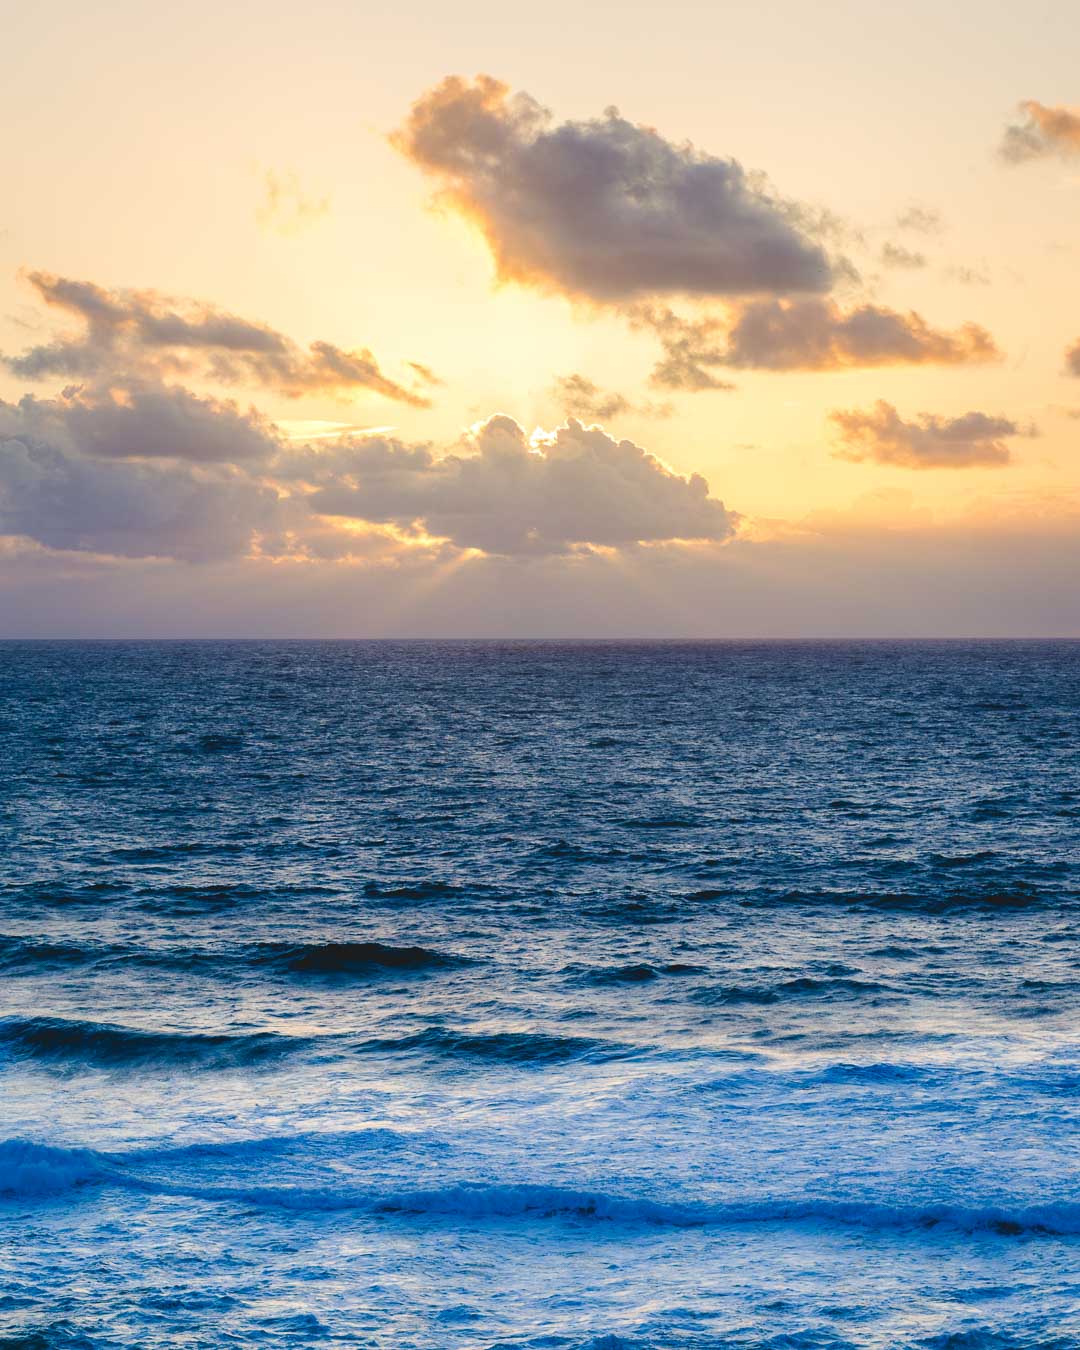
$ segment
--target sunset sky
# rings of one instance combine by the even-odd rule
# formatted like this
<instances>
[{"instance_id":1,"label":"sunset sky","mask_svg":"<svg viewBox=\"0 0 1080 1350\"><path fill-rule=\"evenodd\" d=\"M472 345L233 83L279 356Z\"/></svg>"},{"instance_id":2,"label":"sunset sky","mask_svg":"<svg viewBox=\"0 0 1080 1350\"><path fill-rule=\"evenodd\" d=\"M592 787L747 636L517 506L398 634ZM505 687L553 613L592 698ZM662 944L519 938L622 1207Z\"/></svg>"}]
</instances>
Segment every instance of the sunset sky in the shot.
<instances>
[{"instance_id":1,"label":"sunset sky","mask_svg":"<svg viewBox=\"0 0 1080 1350\"><path fill-rule=\"evenodd\" d=\"M11 12L2 88L0 240L0 636L516 636L1080 635L1080 85L1075 7L1066 3L873 6L845 3L754 5L551 3L532 11L469 0L453 7L267 2L255 9L193 1L182 12L120 0L104 9L64 1Z\"/></svg>"}]
</instances>

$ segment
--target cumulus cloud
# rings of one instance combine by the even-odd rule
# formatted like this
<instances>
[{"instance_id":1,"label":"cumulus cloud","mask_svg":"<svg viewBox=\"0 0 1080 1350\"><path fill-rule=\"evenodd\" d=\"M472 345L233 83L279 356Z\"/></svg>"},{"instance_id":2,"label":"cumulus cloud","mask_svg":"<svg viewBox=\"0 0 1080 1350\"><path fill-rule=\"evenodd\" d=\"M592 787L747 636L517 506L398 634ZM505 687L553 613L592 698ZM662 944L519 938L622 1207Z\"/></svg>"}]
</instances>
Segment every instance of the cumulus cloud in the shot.
<instances>
[{"instance_id":1,"label":"cumulus cloud","mask_svg":"<svg viewBox=\"0 0 1080 1350\"><path fill-rule=\"evenodd\" d=\"M670 416L673 410L671 403L656 404L648 402L636 404L619 392L605 390L581 374L575 373L565 376L557 377L552 386L552 393L563 413L587 422L606 422L625 414L659 418Z\"/></svg>"},{"instance_id":2,"label":"cumulus cloud","mask_svg":"<svg viewBox=\"0 0 1080 1350\"><path fill-rule=\"evenodd\" d=\"M1024 119L1006 127L999 149L1000 158L1011 165L1051 156L1070 158L1080 155L1080 112L1063 107L1049 107L1035 100L1028 100L1018 105Z\"/></svg>"},{"instance_id":3,"label":"cumulus cloud","mask_svg":"<svg viewBox=\"0 0 1080 1350\"><path fill-rule=\"evenodd\" d=\"M500 414L475 429L464 452L437 457L429 448L374 438L320 450L308 447L291 453L282 463L282 472L309 488L308 507L319 514L393 525L449 541L458 548L503 555L563 554L588 545L617 547L655 540L688 539L725 540L733 534L737 517L709 494L708 483L699 475L679 476L631 441L614 439L598 427L586 427L573 418L553 433L530 439L516 422Z\"/></svg>"},{"instance_id":4,"label":"cumulus cloud","mask_svg":"<svg viewBox=\"0 0 1080 1350\"><path fill-rule=\"evenodd\" d=\"M194 562L208 562L247 554L258 531L278 528L278 492L228 469L208 470L185 464L93 460L34 439L0 440L0 534L28 538L53 549L95 553L132 558L164 557Z\"/></svg>"},{"instance_id":5,"label":"cumulus cloud","mask_svg":"<svg viewBox=\"0 0 1080 1350\"><path fill-rule=\"evenodd\" d=\"M393 141L404 154L442 185L441 200L477 224L489 245L500 278L603 303L623 302L649 295L723 296L826 291L833 282L833 268L823 249L801 227L810 216L771 194L761 180L732 159L719 158L666 140L655 130L628 122L613 108L594 121L554 123L551 114L526 93L512 93L506 85L483 74L471 83L451 76L419 98Z\"/></svg>"},{"instance_id":6,"label":"cumulus cloud","mask_svg":"<svg viewBox=\"0 0 1080 1350\"><path fill-rule=\"evenodd\" d=\"M1022 428L1012 420L975 411L950 419L923 412L914 422L902 419L893 405L879 400L871 411L834 411L829 415L840 439L836 457L856 462L872 462L915 469L944 468L998 467L1009 464L1012 455L1003 438L1035 434L1033 428Z\"/></svg>"},{"instance_id":7,"label":"cumulus cloud","mask_svg":"<svg viewBox=\"0 0 1080 1350\"><path fill-rule=\"evenodd\" d=\"M904 313L869 303L844 311L833 301L812 297L794 300L760 300L733 307L726 322L710 316L689 321L662 307L636 306L631 322L652 329L660 339L665 356L652 375L655 384L674 389L730 388L714 374L716 367L781 371L796 370L818 371L914 364L962 365L997 360L1001 355L988 331L970 322L953 331L935 329L915 311Z\"/></svg>"},{"instance_id":8,"label":"cumulus cloud","mask_svg":"<svg viewBox=\"0 0 1080 1350\"><path fill-rule=\"evenodd\" d=\"M701 476L681 477L635 444L572 420L552 433L535 433L531 439L507 416L492 417L447 454L376 435L296 446L279 435L276 428L229 402L198 397L183 389L134 385L97 396L70 389L60 399L0 403L0 536L16 536L55 550L201 562L255 555L296 558L390 557L404 549L473 550L509 555L566 553L592 546L618 547L671 539L725 540L733 533L736 517L714 498Z\"/></svg>"},{"instance_id":9,"label":"cumulus cloud","mask_svg":"<svg viewBox=\"0 0 1080 1350\"><path fill-rule=\"evenodd\" d=\"M17 406L0 402L0 433L28 431L38 438L47 439L79 453L102 458L173 458L199 463L241 463L268 459L281 443L274 427L253 410L241 411L233 401L197 396L184 388L127 383L95 395L78 388L69 388L61 399L41 400L26 395Z\"/></svg>"},{"instance_id":10,"label":"cumulus cloud","mask_svg":"<svg viewBox=\"0 0 1080 1350\"><path fill-rule=\"evenodd\" d=\"M418 387L436 382L428 368L413 363L414 387L407 387L385 375L368 349L349 351L323 341L313 342L306 350L269 326L238 317L201 302L175 300L154 291L111 291L88 282L33 271L27 278L43 302L76 318L84 326L79 334L32 347L20 355L3 358L12 373L31 380L48 378L101 379L113 376L155 378L176 374L192 375L228 385L263 386L290 398L319 393L344 397L364 389L419 408L430 404Z\"/></svg>"},{"instance_id":11,"label":"cumulus cloud","mask_svg":"<svg viewBox=\"0 0 1080 1350\"><path fill-rule=\"evenodd\" d=\"M903 270L913 270L925 267L927 261L925 255L917 251L909 249L892 241L886 241L882 247L880 257L882 265L890 269Z\"/></svg>"},{"instance_id":12,"label":"cumulus cloud","mask_svg":"<svg viewBox=\"0 0 1080 1350\"><path fill-rule=\"evenodd\" d=\"M1080 340L1076 341L1065 353L1066 371L1071 375L1080 377Z\"/></svg>"}]
</instances>

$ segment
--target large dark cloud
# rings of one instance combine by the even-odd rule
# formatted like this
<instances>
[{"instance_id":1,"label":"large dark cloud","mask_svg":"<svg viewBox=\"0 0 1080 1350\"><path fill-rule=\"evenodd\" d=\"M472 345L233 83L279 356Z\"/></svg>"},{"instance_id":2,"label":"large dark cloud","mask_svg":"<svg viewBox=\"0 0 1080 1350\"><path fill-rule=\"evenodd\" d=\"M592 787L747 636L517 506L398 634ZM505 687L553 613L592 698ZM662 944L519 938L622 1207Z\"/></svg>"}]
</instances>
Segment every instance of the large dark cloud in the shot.
<instances>
[{"instance_id":1,"label":"large dark cloud","mask_svg":"<svg viewBox=\"0 0 1080 1350\"><path fill-rule=\"evenodd\" d=\"M704 478L678 476L638 446L572 420L552 434L531 442L514 420L494 416L453 452L439 456L429 448L376 437L296 447L281 440L273 427L221 400L201 399L182 389L132 386L92 399L78 391L56 400L25 398L16 404L0 403L0 536L19 536L56 550L204 562L259 553L276 557L339 558L420 547L446 547L513 555L564 553L589 545L614 547L681 538L723 541L733 533L736 517L711 496Z\"/></svg>"},{"instance_id":2,"label":"large dark cloud","mask_svg":"<svg viewBox=\"0 0 1080 1350\"><path fill-rule=\"evenodd\" d=\"M281 445L276 430L253 410L242 412L233 401L198 396L181 387L133 382L93 395L79 389L68 390L61 399L41 400L26 395L17 406L0 402L0 432L27 433L90 456L104 458L169 458L201 463L244 463L268 459Z\"/></svg>"},{"instance_id":3,"label":"large dark cloud","mask_svg":"<svg viewBox=\"0 0 1080 1350\"><path fill-rule=\"evenodd\" d=\"M10 439L0 441L0 534L27 538L51 548L135 558L163 557L205 563L248 553L259 531L278 529L278 492L234 471L201 469L185 464L93 460L41 441Z\"/></svg>"},{"instance_id":4,"label":"large dark cloud","mask_svg":"<svg viewBox=\"0 0 1080 1350\"><path fill-rule=\"evenodd\" d=\"M822 295L859 278L846 259L829 257L819 240L844 233L831 213L784 201L736 162L671 143L651 128L633 125L611 108L599 120L559 123L534 99L484 75L471 82L451 76L420 97L393 142L441 185L440 200L477 224L489 244L499 278L617 308L635 327L653 329L664 350L652 380L658 387L689 392L732 388L717 367L815 370L904 363L958 364L989 359L998 354L990 335L973 323L951 333L934 328L916 313L901 314L869 303L844 311ZM925 256L896 243L887 243L880 258L885 266L910 269L925 266ZM915 205L898 218L898 228L928 233L941 227L937 213ZM699 302L720 301L727 312L687 318L666 306L678 296Z\"/></svg>"},{"instance_id":5,"label":"large dark cloud","mask_svg":"<svg viewBox=\"0 0 1080 1350\"><path fill-rule=\"evenodd\" d=\"M951 419L924 413L914 421L905 421L890 403L878 401L872 410L833 411L830 417L837 430L840 444L836 452L837 457L857 462L867 461L916 469L943 468L999 467L1009 464L1011 457L1005 438L1034 433L1032 428L1023 429L1012 420L975 411Z\"/></svg>"},{"instance_id":6,"label":"large dark cloud","mask_svg":"<svg viewBox=\"0 0 1080 1350\"><path fill-rule=\"evenodd\" d=\"M734 532L736 516L710 495L708 485L700 475L678 476L641 448L571 419L550 437L533 444L513 419L496 415L476 431L468 453L452 453L438 459L429 449L374 438L324 450L303 449L282 462L282 472L309 486L308 506L320 514L391 524L446 539L458 547L505 555L563 553L583 545L619 547L646 541L678 539L724 540Z\"/></svg>"},{"instance_id":7,"label":"large dark cloud","mask_svg":"<svg viewBox=\"0 0 1080 1350\"><path fill-rule=\"evenodd\" d=\"M633 324L655 331L665 353L652 378L661 387L686 390L730 387L714 373L717 368L820 371L916 364L961 365L993 361L1001 355L988 331L970 322L955 330L936 329L914 311L905 313L868 303L845 310L831 300L813 297L790 300L757 300L733 308L725 322L715 317L684 319L664 307L637 306L631 314Z\"/></svg>"},{"instance_id":8,"label":"large dark cloud","mask_svg":"<svg viewBox=\"0 0 1080 1350\"><path fill-rule=\"evenodd\" d=\"M430 402L417 387L407 387L385 375L368 349L349 351L319 340L304 349L276 330L197 302L175 300L154 291L110 291L88 282L34 272L27 278L45 303L72 315L83 324L79 334L32 347L20 355L3 358L12 373L31 380L53 377L88 379L190 375L232 385L262 386L289 397L317 394L347 396L363 389L420 408ZM410 362L421 386L435 382L427 367Z\"/></svg>"},{"instance_id":9,"label":"large dark cloud","mask_svg":"<svg viewBox=\"0 0 1080 1350\"><path fill-rule=\"evenodd\" d=\"M1080 112L1062 107L1049 107L1035 100L1029 100L1018 105L1024 120L1006 127L998 154L1007 163L1016 164L1050 156L1073 158L1080 154Z\"/></svg>"},{"instance_id":10,"label":"large dark cloud","mask_svg":"<svg viewBox=\"0 0 1080 1350\"><path fill-rule=\"evenodd\" d=\"M810 215L775 197L735 160L720 158L666 140L656 131L627 121L612 109L595 121L554 124L550 113L524 92L513 94L498 80L482 75L471 83L451 76L421 97L393 141L409 158L443 185L442 199L479 225L488 243L500 277L607 304L663 294L721 297L829 290L834 271L823 249L801 227Z\"/></svg>"}]
</instances>

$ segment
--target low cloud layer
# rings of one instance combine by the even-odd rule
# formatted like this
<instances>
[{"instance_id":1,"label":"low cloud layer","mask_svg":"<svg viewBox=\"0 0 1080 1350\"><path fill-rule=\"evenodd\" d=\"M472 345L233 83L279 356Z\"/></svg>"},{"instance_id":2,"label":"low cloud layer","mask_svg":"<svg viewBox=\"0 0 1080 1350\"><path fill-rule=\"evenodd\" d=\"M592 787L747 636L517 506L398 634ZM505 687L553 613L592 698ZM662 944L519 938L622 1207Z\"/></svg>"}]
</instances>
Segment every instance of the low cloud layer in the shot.
<instances>
[{"instance_id":1,"label":"low cloud layer","mask_svg":"<svg viewBox=\"0 0 1080 1350\"><path fill-rule=\"evenodd\" d=\"M677 475L635 444L572 420L554 432L528 438L518 423L503 415L490 418L449 454L378 437L296 446L278 438L275 428L231 403L198 397L182 389L131 387L93 401L79 392L57 400L22 399L18 404L0 403L0 536L23 538L50 549L121 557L210 562L251 556L330 559L448 548L514 556L553 554L677 539L723 541L733 534L737 517L712 496L703 477Z\"/></svg>"},{"instance_id":2,"label":"low cloud layer","mask_svg":"<svg viewBox=\"0 0 1080 1350\"><path fill-rule=\"evenodd\" d=\"M188 464L112 461L87 458L46 442L10 438L0 440L0 535L23 537L52 549L134 558L166 558L194 562L211 562L248 554L259 532L278 528L279 494L246 476L227 469L197 468Z\"/></svg>"},{"instance_id":3,"label":"low cloud layer","mask_svg":"<svg viewBox=\"0 0 1080 1350\"><path fill-rule=\"evenodd\" d=\"M102 459L140 458L151 459L169 458L197 463L248 463L268 460L279 448L280 440L274 427L253 410L241 411L233 401L197 396L184 388L133 383L115 386L97 397L79 389L68 390L60 399L42 400L27 396L16 405L0 403L0 434L29 435L37 441L47 441L67 450Z\"/></svg>"},{"instance_id":4,"label":"low cloud layer","mask_svg":"<svg viewBox=\"0 0 1080 1350\"><path fill-rule=\"evenodd\" d=\"M1035 100L1029 100L1018 105L1024 119L1006 127L999 149L1000 158L1011 165L1047 157L1074 158L1080 155L1080 112L1064 107L1049 107Z\"/></svg>"},{"instance_id":5,"label":"low cloud layer","mask_svg":"<svg viewBox=\"0 0 1080 1350\"><path fill-rule=\"evenodd\" d=\"M516 93L489 76L471 82L451 76L421 97L393 139L398 148L442 186L441 200L480 226L489 246L500 278L603 303L623 302L649 295L733 296L827 291L834 271L823 249L802 229L803 212L775 197L737 162L671 143L654 130L631 123L612 109L593 121L554 123L551 114L526 93Z\"/></svg>"},{"instance_id":6,"label":"low cloud layer","mask_svg":"<svg viewBox=\"0 0 1080 1350\"><path fill-rule=\"evenodd\" d=\"M306 502L318 514L417 529L462 548L504 555L560 554L584 545L619 547L641 542L676 539L723 541L733 534L737 517L709 494L709 486L699 474L682 478L632 442L612 439L599 427L585 427L574 419L550 435L530 440L520 426L507 416L494 416L475 430L466 454L452 453L438 458L428 449L375 438L321 451L306 449L293 454L286 465L289 475L312 489Z\"/></svg>"},{"instance_id":7,"label":"low cloud layer","mask_svg":"<svg viewBox=\"0 0 1080 1350\"><path fill-rule=\"evenodd\" d=\"M936 329L915 311L904 313L869 303L845 311L834 302L816 297L796 300L761 300L734 307L726 322L713 317L688 321L664 308L638 306L630 316L636 326L650 328L659 338L665 355L654 371L653 382L660 387L684 390L731 388L716 372L717 368L783 371L822 371L920 364L951 365L977 364L999 359L1001 354L988 331L970 322L955 330Z\"/></svg>"},{"instance_id":8,"label":"low cloud layer","mask_svg":"<svg viewBox=\"0 0 1080 1350\"><path fill-rule=\"evenodd\" d=\"M902 419L893 405L879 400L871 411L839 410L829 414L839 440L836 457L855 462L871 462L913 469L999 467L1007 465L1012 458L1005 438L1034 433L1032 428L1024 429L1012 420L979 412L970 412L952 420L923 412L913 422Z\"/></svg>"},{"instance_id":9,"label":"low cloud layer","mask_svg":"<svg viewBox=\"0 0 1080 1350\"><path fill-rule=\"evenodd\" d=\"M368 349L349 351L319 340L304 349L276 330L195 301L178 301L154 291L110 291L91 283L34 271L27 278L43 302L79 320L82 332L32 347L20 355L3 357L3 363L17 376L35 380L58 377L76 380L141 377L145 379L180 376L208 379L220 384L267 388L288 397L318 394L346 397L364 390L416 407L430 406L422 388L435 380L424 366L410 362L415 378L410 388L386 376Z\"/></svg>"}]
</instances>

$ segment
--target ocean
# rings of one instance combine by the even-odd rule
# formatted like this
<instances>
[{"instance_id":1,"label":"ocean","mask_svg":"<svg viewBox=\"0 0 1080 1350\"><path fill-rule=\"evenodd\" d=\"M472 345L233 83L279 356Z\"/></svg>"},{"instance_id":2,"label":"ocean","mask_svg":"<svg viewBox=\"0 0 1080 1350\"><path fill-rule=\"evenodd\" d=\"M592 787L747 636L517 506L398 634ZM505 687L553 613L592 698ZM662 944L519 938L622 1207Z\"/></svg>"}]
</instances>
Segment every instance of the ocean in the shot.
<instances>
[{"instance_id":1,"label":"ocean","mask_svg":"<svg viewBox=\"0 0 1080 1350\"><path fill-rule=\"evenodd\" d=\"M379 1350L1060 1349L1080 1346L1080 925L1080 643L174 642L0 643L0 1348L377 1346Z\"/></svg>"}]
</instances>

